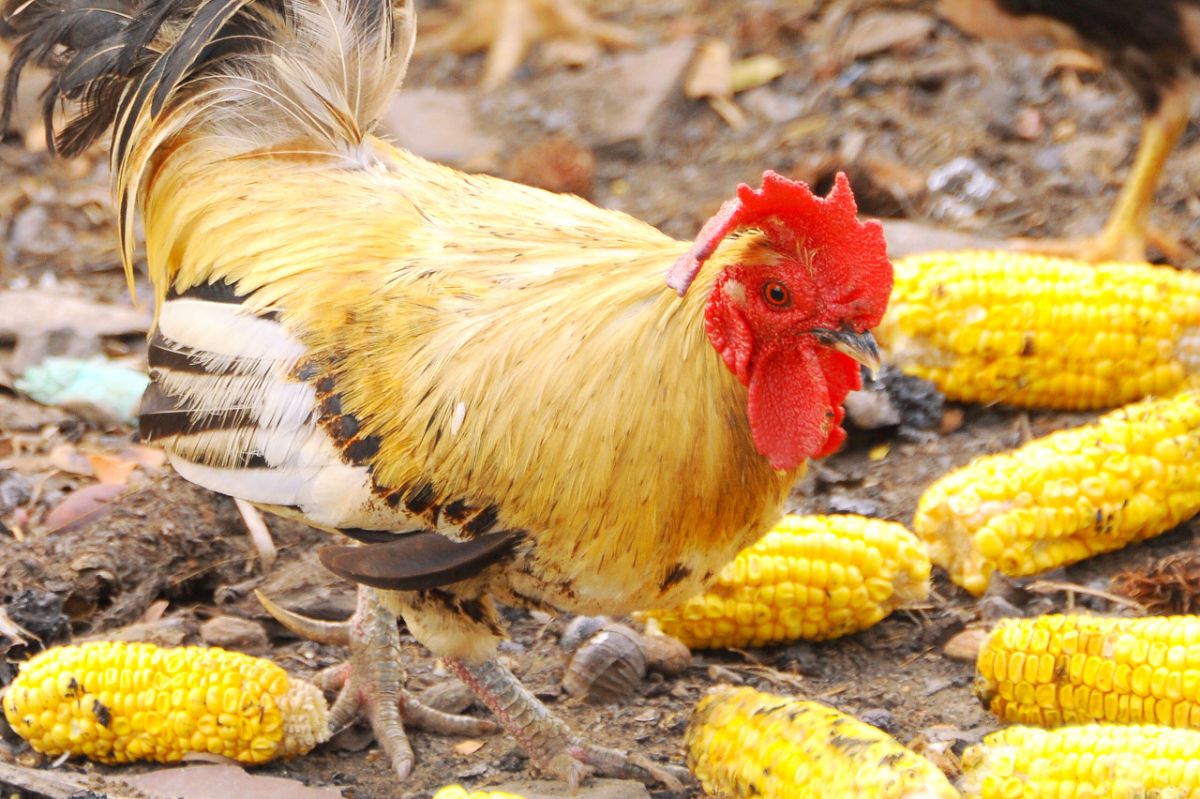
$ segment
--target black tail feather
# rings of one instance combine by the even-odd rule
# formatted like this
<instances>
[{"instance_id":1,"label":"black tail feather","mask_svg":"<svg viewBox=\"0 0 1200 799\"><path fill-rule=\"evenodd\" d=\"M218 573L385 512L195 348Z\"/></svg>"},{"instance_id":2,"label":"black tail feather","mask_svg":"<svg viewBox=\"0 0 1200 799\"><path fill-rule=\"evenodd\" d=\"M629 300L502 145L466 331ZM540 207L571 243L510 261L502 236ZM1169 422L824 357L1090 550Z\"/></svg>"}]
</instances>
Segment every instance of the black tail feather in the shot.
<instances>
[{"instance_id":1,"label":"black tail feather","mask_svg":"<svg viewBox=\"0 0 1200 799\"><path fill-rule=\"evenodd\" d=\"M74 155L100 136L111 122L125 81L157 56L148 45L171 11L168 3L160 14L145 13L127 0L10 0L3 9L5 21L19 38L5 82L0 114L0 128L6 128L14 108L16 91L23 69L31 63L60 68L47 90L43 107L49 148L67 155ZM80 110L56 137L53 132L53 114L60 100L80 101ZM138 30L153 25L153 31Z\"/></svg>"}]
</instances>

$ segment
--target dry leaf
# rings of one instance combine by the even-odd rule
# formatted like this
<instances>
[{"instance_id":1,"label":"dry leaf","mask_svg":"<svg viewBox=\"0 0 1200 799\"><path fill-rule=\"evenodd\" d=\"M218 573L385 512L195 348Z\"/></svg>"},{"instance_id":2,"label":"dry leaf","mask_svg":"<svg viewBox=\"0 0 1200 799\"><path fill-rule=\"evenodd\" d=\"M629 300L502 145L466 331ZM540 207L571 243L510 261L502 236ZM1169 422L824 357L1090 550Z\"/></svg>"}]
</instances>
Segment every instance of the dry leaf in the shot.
<instances>
[{"instance_id":1,"label":"dry leaf","mask_svg":"<svg viewBox=\"0 0 1200 799\"><path fill-rule=\"evenodd\" d=\"M944 646L943 653L950 659L966 662L974 662L978 655L988 634L987 630L980 628L969 628L953 636Z\"/></svg>"},{"instance_id":2,"label":"dry leaf","mask_svg":"<svg viewBox=\"0 0 1200 799\"><path fill-rule=\"evenodd\" d=\"M118 453L119 457L133 461L139 466L150 471L156 471L162 468L166 463L166 455L164 451L155 447L144 445L135 445L124 449Z\"/></svg>"},{"instance_id":3,"label":"dry leaf","mask_svg":"<svg viewBox=\"0 0 1200 799\"><path fill-rule=\"evenodd\" d=\"M43 524L49 532L65 531L77 528L104 515L112 508L111 501L123 492L124 486L106 484L94 484L74 491L48 513Z\"/></svg>"},{"instance_id":4,"label":"dry leaf","mask_svg":"<svg viewBox=\"0 0 1200 799\"><path fill-rule=\"evenodd\" d=\"M99 303L92 300L67 294L61 288L50 290L36 289L0 291L0 338L13 338L36 332L46 332L68 328L94 337L132 335L146 332L150 323L150 314L144 309L140 310L112 304Z\"/></svg>"},{"instance_id":5,"label":"dry leaf","mask_svg":"<svg viewBox=\"0 0 1200 799\"><path fill-rule=\"evenodd\" d=\"M465 756L473 754L482 748L486 742L481 740L473 739L468 739L456 744L452 749L457 753Z\"/></svg>"},{"instance_id":6,"label":"dry leaf","mask_svg":"<svg viewBox=\"0 0 1200 799\"><path fill-rule=\"evenodd\" d=\"M169 768L138 775L122 775L122 780L153 799L226 799L237 796L259 799L341 799L342 792L340 788L307 786L297 781L280 777L248 773L237 765L196 765L179 768Z\"/></svg>"},{"instance_id":7,"label":"dry leaf","mask_svg":"<svg viewBox=\"0 0 1200 799\"><path fill-rule=\"evenodd\" d=\"M741 59L732 66L731 79L731 91L735 94L765 85L786 73L787 68L783 61L771 54L761 54Z\"/></svg>"},{"instance_id":8,"label":"dry leaf","mask_svg":"<svg viewBox=\"0 0 1200 799\"><path fill-rule=\"evenodd\" d=\"M867 13L857 19L845 39L846 43L841 50L844 58L847 62L893 49L910 49L928 37L938 23L932 16L924 12L899 10L881 10Z\"/></svg>"},{"instance_id":9,"label":"dry leaf","mask_svg":"<svg viewBox=\"0 0 1200 799\"><path fill-rule=\"evenodd\" d=\"M159 620L169 605L169 601L164 599L158 599L151 603L142 614L140 621L144 623L150 623Z\"/></svg>"},{"instance_id":10,"label":"dry leaf","mask_svg":"<svg viewBox=\"0 0 1200 799\"><path fill-rule=\"evenodd\" d=\"M83 476L91 476L95 474L93 466L88 457L83 454L72 444L64 443L54 447L49 454L49 460L53 466L63 472Z\"/></svg>"},{"instance_id":11,"label":"dry leaf","mask_svg":"<svg viewBox=\"0 0 1200 799\"><path fill-rule=\"evenodd\" d=\"M135 461L123 459L119 456L114 456L97 453L87 455L87 459L90 464L94 474L99 481L104 484L123 486L128 484L131 475L138 465Z\"/></svg>"},{"instance_id":12,"label":"dry leaf","mask_svg":"<svg viewBox=\"0 0 1200 799\"><path fill-rule=\"evenodd\" d=\"M718 39L711 39L704 42L699 48L685 78L684 85L685 95L692 99L719 97L730 98L733 94L733 74L732 51L728 43Z\"/></svg>"}]
</instances>

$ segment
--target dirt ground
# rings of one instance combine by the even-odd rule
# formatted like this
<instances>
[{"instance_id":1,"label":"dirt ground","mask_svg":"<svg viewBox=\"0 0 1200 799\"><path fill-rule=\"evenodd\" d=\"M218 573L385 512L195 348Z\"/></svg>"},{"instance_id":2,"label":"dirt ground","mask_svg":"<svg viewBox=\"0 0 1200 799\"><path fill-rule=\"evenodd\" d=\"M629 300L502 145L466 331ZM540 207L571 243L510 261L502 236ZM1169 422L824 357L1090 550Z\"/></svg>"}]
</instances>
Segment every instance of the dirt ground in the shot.
<instances>
[{"instance_id":1,"label":"dirt ground","mask_svg":"<svg viewBox=\"0 0 1200 799\"><path fill-rule=\"evenodd\" d=\"M430 91L435 104L459 97L490 148L466 140L460 163L543 183L563 180L598 203L626 211L688 238L740 181L754 182L768 168L824 186L838 168L849 172L865 213L927 225L991 238L1079 233L1097 228L1111 206L1137 140L1140 116L1134 97L1114 75L1072 66L1078 59L973 40L933 17L926 4L803 0L600 0L595 11L638 32L634 56L683 40L722 39L738 57L771 54L786 69L780 77L735 98L748 123L736 130L703 100L687 100L677 85L652 113L653 137L619 141L586 116L593 92L619 92L621 87L580 82L619 56L590 54L582 72L535 52L510 83L486 97L475 92L483 57L419 52L406 84ZM256 624L206 626L202 639L269 655L298 675L338 662L339 650L297 640L266 619L251 591L260 586L284 605L331 618L349 614L351 590L323 573L311 555L324 536L290 522L269 518L280 558L265 574L232 501L186 485L146 451L131 449L131 429L75 412L42 407L16 394L11 376L42 353L101 354L140 367L145 350L137 323L100 327L88 319L65 320L64 331L8 331L0 318L0 601L0 653L17 662L29 649L4 622L13 620L49 642L125 629L168 643L198 642L204 621L237 617ZM698 652L686 674L649 680L632 702L600 707L571 702L560 689L565 656L558 642L566 621L509 611L513 638L503 652L529 687L596 743L635 748L661 761L681 763L681 738L691 707L711 685L730 680L825 701L879 724L904 742L958 751L996 726L970 693L972 665L946 657L942 646L965 627L1013 612L1043 612L1081 603L1101 611L1120 608L1086 592L1107 590L1112 575L1195 545L1195 530L1190 525L1151 541L1044 577L1084 592L1003 584L977 602L937 572L930 602L895 614L870 631L832 642L741 652ZM0 147L0 287L129 305L116 251L105 157L100 150L70 162L54 161L38 143L37 125L26 116ZM948 406L952 432L860 432L798 485L792 503L801 512L853 511L908 523L922 490L939 475L979 454L1011 448L1027 436L1078 423L1087 415ZM418 762L411 780L399 786L369 737L351 732L297 761L268 765L258 771L341 788L349 798L425 797L449 781L481 787L531 777L513 740L496 734L477 749L419 731L411 735ZM1157 193L1154 222L1188 249L1178 266L1200 268L1200 136L1193 120ZM426 651L406 638L410 683L417 689L449 680ZM104 484L94 506L60 509L72 492ZM62 769L111 775L140 771L70 762ZM460 117L435 134L461 140ZM448 0L428 10L434 23L449 10ZM49 533L48 513L58 510L59 531ZM13 667L0 662L0 684L12 678ZM700 795L658 790L657 799ZM29 762L14 744L10 756Z\"/></svg>"}]
</instances>

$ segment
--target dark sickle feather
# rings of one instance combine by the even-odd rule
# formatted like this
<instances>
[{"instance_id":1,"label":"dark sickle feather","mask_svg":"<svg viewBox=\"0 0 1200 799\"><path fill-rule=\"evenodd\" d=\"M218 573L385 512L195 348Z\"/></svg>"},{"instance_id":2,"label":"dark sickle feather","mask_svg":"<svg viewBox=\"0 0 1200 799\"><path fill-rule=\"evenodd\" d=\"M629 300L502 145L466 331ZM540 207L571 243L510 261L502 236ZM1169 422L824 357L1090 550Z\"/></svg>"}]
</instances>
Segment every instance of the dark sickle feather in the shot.
<instances>
[{"instance_id":1,"label":"dark sickle feather","mask_svg":"<svg viewBox=\"0 0 1200 799\"><path fill-rule=\"evenodd\" d=\"M392 542L353 547L325 547L318 551L322 564L332 572L342 577L371 587L394 590L421 590L443 586L478 575L485 568L508 556L522 535L514 532L490 534L467 542L457 542L439 533L426 532L404 535Z\"/></svg>"}]
</instances>

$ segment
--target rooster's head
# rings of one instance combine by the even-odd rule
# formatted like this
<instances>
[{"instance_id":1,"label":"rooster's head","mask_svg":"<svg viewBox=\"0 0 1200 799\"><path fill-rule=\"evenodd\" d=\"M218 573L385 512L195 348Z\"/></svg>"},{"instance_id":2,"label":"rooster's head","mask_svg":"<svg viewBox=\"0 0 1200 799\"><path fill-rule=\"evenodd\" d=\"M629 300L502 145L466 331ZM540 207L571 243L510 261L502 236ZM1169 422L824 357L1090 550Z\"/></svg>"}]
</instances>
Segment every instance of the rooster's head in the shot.
<instances>
[{"instance_id":1,"label":"rooster's head","mask_svg":"<svg viewBox=\"0 0 1200 799\"><path fill-rule=\"evenodd\" d=\"M816 197L806 185L767 171L759 191L744 185L701 230L693 248L673 265L667 284L683 294L706 261L729 234L745 230L735 247L713 259L723 264L706 303L705 322L709 341L731 370L748 390L748 417L756 448L776 469L795 469L807 459L829 455L844 439L842 402L849 391L861 388L859 364L878 367L878 352L869 331L882 320L894 278L880 224L860 221L848 180L841 173L827 198Z\"/></svg>"}]
</instances>

